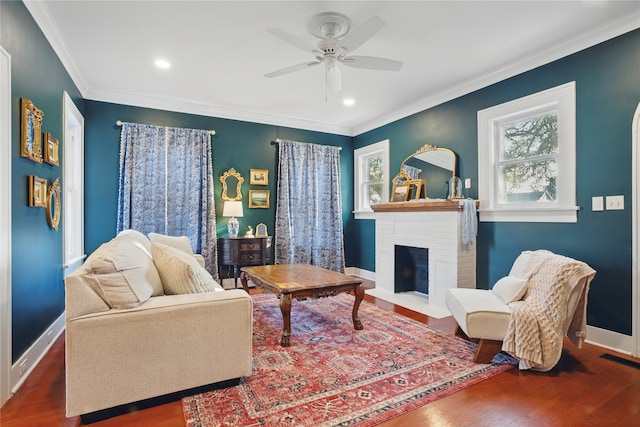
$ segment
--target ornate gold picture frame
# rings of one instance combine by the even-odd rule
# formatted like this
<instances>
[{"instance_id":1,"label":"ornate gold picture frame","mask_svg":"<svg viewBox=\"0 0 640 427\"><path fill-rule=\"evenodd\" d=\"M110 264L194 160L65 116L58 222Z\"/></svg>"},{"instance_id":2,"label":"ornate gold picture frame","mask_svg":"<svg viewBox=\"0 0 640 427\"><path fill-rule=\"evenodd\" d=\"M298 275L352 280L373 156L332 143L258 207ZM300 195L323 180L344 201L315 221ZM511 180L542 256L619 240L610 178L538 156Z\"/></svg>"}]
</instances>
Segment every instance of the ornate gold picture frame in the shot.
<instances>
[{"instance_id":1,"label":"ornate gold picture frame","mask_svg":"<svg viewBox=\"0 0 640 427\"><path fill-rule=\"evenodd\" d=\"M237 201L242 199L242 195L241 188L244 179L241 174L232 167L224 173L220 178L223 188L221 198L226 201ZM235 192L233 186L235 185Z\"/></svg>"},{"instance_id":2,"label":"ornate gold picture frame","mask_svg":"<svg viewBox=\"0 0 640 427\"><path fill-rule=\"evenodd\" d=\"M265 208L265 209L270 207L270 190L249 190L249 208Z\"/></svg>"},{"instance_id":3,"label":"ornate gold picture frame","mask_svg":"<svg viewBox=\"0 0 640 427\"><path fill-rule=\"evenodd\" d=\"M59 166L59 158L58 154L59 150L59 141L55 138L49 133L45 131L44 136L44 161L50 164L55 166Z\"/></svg>"},{"instance_id":4,"label":"ornate gold picture frame","mask_svg":"<svg viewBox=\"0 0 640 427\"><path fill-rule=\"evenodd\" d=\"M47 221L50 227L55 230L58 231L61 213L60 186L59 178L56 178L53 184L49 188L47 192L47 204L46 209L47 217Z\"/></svg>"},{"instance_id":5,"label":"ornate gold picture frame","mask_svg":"<svg viewBox=\"0 0 640 427\"><path fill-rule=\"evenodd\" d=\"M253 185L268 185L268 172L270 171L263 169L250 169L250 184Z\"/></svg>"},{"instance_id":6,"label":"ornate gold picture frame","mask_svg":"<svg viewBox=\"0 0 640 427\"><path fill-rule=\"evenodd\" d=\"M43 112L34 106L31 100L25 98L21 98L21 148L20 152L22 157L28 158L38 163L42 163L42 150L41 139L42 135L41 128L42 124Z\"/></svg>"},{"instance_id":7,"label":"ornate gold picture frame","mask_svg":"<svg viewBox=\"0 0 640 427\"><path fill-rule=\"evenodd\" d=\"M29 187L29 196L28 205L32 207L47 207L47 180L34 175L30 175L28 183Z\"/></svg>"}]
</instances>

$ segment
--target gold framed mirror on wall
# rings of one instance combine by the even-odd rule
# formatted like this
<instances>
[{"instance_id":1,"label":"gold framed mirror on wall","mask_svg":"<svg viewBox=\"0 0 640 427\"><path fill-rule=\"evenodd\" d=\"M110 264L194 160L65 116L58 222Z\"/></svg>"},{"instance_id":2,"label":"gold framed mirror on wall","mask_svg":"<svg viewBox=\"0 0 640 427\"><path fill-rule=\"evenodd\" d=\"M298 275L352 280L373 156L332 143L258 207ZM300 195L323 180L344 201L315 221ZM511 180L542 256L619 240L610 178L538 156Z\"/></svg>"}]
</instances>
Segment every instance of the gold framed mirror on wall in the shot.
<instances>
[{"instance_id":1,"label":"gold framed mirror on wall","mask_svg":"<svg viewBox=\"0 0 640 427\"><path fill-rule=\"evenodd\" d=\"M60 190L60 185L59 178L56 178L52 185L49 188L47 192L47 204L46 208L47 220L50 227L55 230L58 231L61 213L61 209Z\"/></svg>"},{"instance_id":2,"label":"gold framed mirror on wall","mask_svg":"<svg viewBox=\"0 0 640 427\"><path fill-rule=\"evenodd\" d=\"M423 198L440 199L454 199L463 197L460 190L459 179L456 175L457 159L456 153L447 148L437 147L426 143L402 162L399 173L393 178L392 184L393 188L392 195L396 195L396 186L409 186L410 191L406 199L419 199Z\"/></svg>"},{"instance_id":3,"label":"gold framed mirror on wall","mask_svg":"<svg viewBox=\"0 0 640 427\"><path fill-rule=\"evenodd\" d=\"M237 201L242 199L242 195L241 188L244 179L241 174L233 168L228 169L220 178L223 189L221 197L224 201Z\"/></svg>"}]
</instances>

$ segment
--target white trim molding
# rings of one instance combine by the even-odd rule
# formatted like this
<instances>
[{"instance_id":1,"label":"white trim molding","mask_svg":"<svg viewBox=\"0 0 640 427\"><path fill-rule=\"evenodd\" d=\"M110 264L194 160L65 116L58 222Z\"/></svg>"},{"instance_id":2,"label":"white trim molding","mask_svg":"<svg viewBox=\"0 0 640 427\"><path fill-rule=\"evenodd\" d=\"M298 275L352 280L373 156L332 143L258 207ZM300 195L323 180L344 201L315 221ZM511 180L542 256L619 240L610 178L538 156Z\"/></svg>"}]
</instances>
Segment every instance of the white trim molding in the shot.
<instances>
[{"instance_id":1,"label":"white trim molding","mask_svg":"<svg viewBox=\"0 0 640 427\"><path fill-rule=\"evenodd\" d=\"M11 122L11 57L7 51L0 46L0 234L4 236L0 240L0 406L4 405L11 395L10 370L12 355L12 341L11 286L12 277L11 272L11 257L12 233L11 228L12 170L11 163L12 159Z\"/></svg>"},{"instance_id":2,"label":"white trim molding","mask_svg":"<svg viewBox=\"0 0 640 427\"><path fill-rule=\"evenodd\" d=\"M635 347L633 356L640 357L640 274L639 270L640 266L640 211L640 185L637 183L640 178L640 103L639 103L634 116L632 128L632 323L632 334L635 339Z\"/></svg>"}]
</instances>

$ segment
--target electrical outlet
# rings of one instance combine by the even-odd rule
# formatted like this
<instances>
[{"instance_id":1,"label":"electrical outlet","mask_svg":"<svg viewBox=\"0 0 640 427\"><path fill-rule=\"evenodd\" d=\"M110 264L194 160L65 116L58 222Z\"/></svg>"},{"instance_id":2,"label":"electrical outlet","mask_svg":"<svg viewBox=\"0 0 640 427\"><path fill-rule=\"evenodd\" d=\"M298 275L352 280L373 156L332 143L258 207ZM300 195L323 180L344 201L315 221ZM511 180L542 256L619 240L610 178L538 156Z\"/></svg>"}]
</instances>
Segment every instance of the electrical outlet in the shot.
<instances>
[{"instance_id":1,"label":"electrical outlet","mask_svg":"<svg viewBox=\"0 0 640 427\"><path fill-rule=\"evenodd\" d=\"M604 200L603 196L595 196L593 197L592 198L592 211L603 211L604 209Z\"/></svg>"},{"instance_id":2,"label":"electrical outlet","mask_svg":"<svg viewBox=\"0 0 640 427\"><path fill-rule=\"evenodd\" d=\"M19 376L22 377L26 371L27 369L27 365L28 361L26 358L24 361L20 363L19 368Z\"/></svg>"},{"instance_id":3,"label":"electrical outlet","mask_svg":"<svg viewBox=\"0 0 640 427\"><path fill-rule=\"evenodd\" d=\"M617 196L606 196L606 209L609 210L624 210L624 197L623 195L619 195Z\"/></svg>"},{"instance_id":4,"label":"electrical outlet","mask_svg":"<svg viewBox=\"0 0 640 427\"><path fill-rule=\"evenodd\" d=\"M471 188L471 180L470 178L466 178L464 184L465 182L465 189L467 189Z\"/></svg>"}]
</instances>

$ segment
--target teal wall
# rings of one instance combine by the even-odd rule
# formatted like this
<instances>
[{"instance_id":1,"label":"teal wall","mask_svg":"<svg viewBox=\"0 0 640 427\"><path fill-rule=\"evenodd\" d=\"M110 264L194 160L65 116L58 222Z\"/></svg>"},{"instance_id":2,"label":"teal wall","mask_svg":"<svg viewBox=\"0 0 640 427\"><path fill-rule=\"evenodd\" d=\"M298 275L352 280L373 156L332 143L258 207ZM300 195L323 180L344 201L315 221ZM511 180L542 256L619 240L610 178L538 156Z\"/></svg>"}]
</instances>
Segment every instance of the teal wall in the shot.
<instances>
[{"instance_id":1,"label":"teal wall","mask_svg":"<svg viewBox=\"0 0 640 427\"><path fill-rule=\"evenodd\" d=\"M143 123L154 125L216 130L212 140L212 150L215 198L218 236L227 236L227 219L222 217L223 202L221 198L222 188L219 177L232 166L245 178L242 188L244 217L240 218L240 234L246 233L248 224L255 228L258 223L266 223L269 234L273 236L274 226L276 193L277 145L271 142L278 138L342 147L341 160L343 202L343 216L346 236L351 235L350 228L353 206L353 155L350 137L225 119L164 111L93 101L85 101L85 164L86 176L85 219L87 226L85 232L85 251L92 253L99 245L115 236L119 165L120 126L116 126L116 121ZM248 193L249 189L270 189L270 209L248 208ZM249 169L268 169L269 186L249 185ZM352 240L345 238L347 246Z\"/></svg>"},{"instance_id":2,"label":"teal wall","mask_svg":"<svg viewBox=\"0 0 640 427\"><path fill-rule=\"evenodd\" d=\"M581 207L576 224L547 223L498 223L480 222L477 249L477 287L488 289L501 277L507 274L516 256L523 250L544 248L585 261L598 271L589 293L588 324L629 335L632 331L632 248L631 244L632 216L631 172L632 168L632 119L640 98L640 29L554 62L355 137L354 149L385 139L390 138L391 170L397 171L403 159L425 143L450 148L459 155L459 176L472 179L473 189L463 191L465 196L477 198L477 111L571 81L576 81L577 161L577 204ZM367 270L375 271L374 236L374 220L359 220L353 228L357 249L352 255L356 265ZM625 195L625 211L591 212L591 196Z\"/></svg>"},{"instance_id":3,"label":"teal wall","mask_svg":"<svg viewBox=\"0 0 640 427\"><path fill-rule=\"evenodd\" d=\"M20 98L29 98L44 113L42 131L50 133L60 141L59 154L62 163L63 91L67 91L81 111L83 102L78 91L61 63L21 2L1 2L0 4L0 38L3 48L11 55L12 95L12 208L12 267L12 357L14 361L36 341L64 310L64 288L62 276L62 224L57 232L48 226L44 208L28 207L28 175L36 175L47 180L50 185L58 176L62 181L62 168L44 163L36 163L20 156Z\"/></svg>"}]
</instances>

